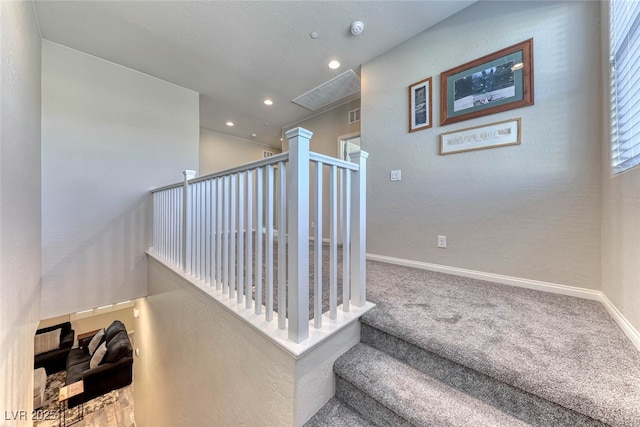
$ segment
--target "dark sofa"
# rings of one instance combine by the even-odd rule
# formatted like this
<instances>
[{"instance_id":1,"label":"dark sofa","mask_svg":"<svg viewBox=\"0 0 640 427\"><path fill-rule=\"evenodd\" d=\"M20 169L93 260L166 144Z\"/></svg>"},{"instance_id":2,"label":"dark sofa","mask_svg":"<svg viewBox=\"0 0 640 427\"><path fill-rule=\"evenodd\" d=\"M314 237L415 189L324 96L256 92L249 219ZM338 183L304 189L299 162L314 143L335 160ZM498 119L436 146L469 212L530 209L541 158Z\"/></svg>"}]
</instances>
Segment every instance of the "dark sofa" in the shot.
<instances>
[{"instance_id":1,"label":"dark sofa","mask_svg":"<svg viewBox=\"0 0 640 427\"><path fill-rule=\"evenodd\" d=\"M53 350L36 355L34 361L34 369L43 367L48 375L65 370L67 359L75 338L75 333L69 321L61 324L39 329L36 331L36 335L53 331L59 328L61 329L60 340L60 345L58 349Z\"/></svg>"},{"instance_id":2,"label":"dark sofa","mask_svg":"<svg viewBox=\"0 0 640 427\"><path fill-rule=\"evenodd\" d=\"M67 368L66 385L82 380L84 384L84 392L82 396L70 398L68 402L69 407L77 406L84 400L85 402L109 392L131 384L133 375L132 368L133 362L132 347L124 324L116 320L105 330L104 339L106 343L107 351L100 365L92 369L90 367L91 356L87 350L92 337L88 337L79 342L79 347L70 351L67 361Z\"/></svg>"}]
</instances>

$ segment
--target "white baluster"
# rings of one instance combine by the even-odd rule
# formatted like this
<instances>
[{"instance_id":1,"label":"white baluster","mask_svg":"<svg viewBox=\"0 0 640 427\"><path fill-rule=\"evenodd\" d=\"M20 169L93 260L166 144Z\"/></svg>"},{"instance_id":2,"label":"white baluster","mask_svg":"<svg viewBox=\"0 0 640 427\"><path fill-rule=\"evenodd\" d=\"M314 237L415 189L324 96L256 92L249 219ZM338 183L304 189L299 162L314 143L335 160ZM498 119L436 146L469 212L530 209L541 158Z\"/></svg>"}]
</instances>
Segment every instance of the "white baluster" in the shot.
<instances>
[{"instance_id":1,"label":"white baluster","mask_svg":"<svg viewBox=\"0 0 640 427\"><path fill-rule=\"evenodd\" d=\"M256 284L255 289L255 314L260 315L262 311L262 295L263 273L263 236L262 232L263 226L263 168L258 168L256 171L256 224L256 276L255 280Z\"/></svg>"},{"instance_id":2,"label":"white baluster","mask_svg":"<svg viewBox=\"0 0 640 427\"><path fill-rule=\"evenodd\" d=\"M216 268L216 289L219 290L222 288L222 273L223 263L222 259L223 247L223 194L223 184L224 178L218 178L216 181L216 260L215 264Z\"/></svg>"},{"instance_id":3,"label":"white baluster","mask_svg":"<svg viewBox=\"0 0 640 427\"><path fill-rule=\"evenodd\" d=\"M343 311L348 312L350 311L350 303L349 299L350 291L350 243L351 201L350 193L351 185L351 171L347 169L343 169L343 189L342 193L343 197L343 246L342 250L343 260L343 279L342 283L343 293Z\"/></svg>"},{"instance_id":4,"label":"white baluster","mask_svg":"<svg viewBox=\"0 0 640 427\"><path fill-rule=\"evenodd\" d=\"M278 226L278 327L285 330L286 324L286 290L287 286L286 279L286 231L286 209L287 203L286 180L286 168L284 162L278 162L278 181L279 185L278 204L278 217L279 221Z\"/></svg>"},{"instance_id":5,"label":"white baluster","mask_svg":"<svg viewBox=\"0 0 640 427\"><path fill-rule=\"evenodd\" d=\"M195 185L190 185L189 188L191 205L190 209L191 217L190 227L191 231L191 242L190 271L192 276L197 275L197 267L196 263L197 255L197 221L196 190Z\"/></svg>"},{"instance_id":6,"label":"white baluster","mask_svg":"<svg viewBox=\"0 0 640 427\"><path fill-rule=\"evenodd\" d=\"M322 305L323 299L322 290L323 240L322 242L323 222L323 216L322 212L323 204L323 164L318 161L315 164L315 210L314 221L315 225L314 234L314 250L315 254L314 263L314 328L322 328Z\"/></svg>"},{"instance_id":7,"label":"white baluster","mask_svg":"<svg viewBox=\"0 0 640 427\"><path fill-rule=\"evenodd\" d=\"M230 194L230 176L224 176L224 194L223 225L223 261L222 265L223 283L223 293L228 293L229 287L229 237L230 231L229 227L230 215L230 208L229 204Z\"/></svg>"},{"instance_id":8,"label":"white baluster","mask_svg":"<svg viewBox=\"0 0 640 427\"><path fill-rule=\"evenodd\" d=\"M213 224L212 217L213 219L213 184L212 180L207 180L205 183L205 237L205 283L212 284L212 268L213 232L212 228Z\"/></svg>"},{"instance_id":9,"label":"white baluster","mask_svg":"<svg viewBox=\"0 0 640 427\"><path fill-rule=\"evenodd\" d=\"M246 250L245 254L246 276L246 302L245 304L246 308L250 309L252 305L252 294L251 296L253 281L253 238L253 201L254 197L253 188L253 171L247 171L246 188Z\"/></svg>"},{"instance_id":10,"label":"white baluster","mask_svg":"<svg viewBox=\"0 0 640 427\"><path fill-rule=\"evenodd\" d=\"M267 321L271 321L273 317L273 301L274 273L273 269L274 265L274 238L273 234L274 216L274 194L275 190L274 175L274 169L273 165L267 165L267 189L266 222L266 293L265 300L266 308L265 317Z\"/></svg>"},{"instance_id":11,"label":"white baluster","mask_svg":"<svg viewBox=\"0 0 640 427\"><path fill-rule=\"evenodd\" d=\"M166 248L169 258L173 264L184 268L182 257L182 247L176 245L176 232L179 228L182 234L182 220L179 224L176 219L182 219L181 216L176 215L176 211L182 211L182 193L179 194L175 191L169 190L166 196ZM181 249L180 253L176 253L176 249Z\"/></svg>"},{"instance_id":12,"label":"white baluster","mask_svg":"<svg viewBox=\"0 0 640 427\"><path fill-rule=\"evenodd\" d=\"M206 239L208 235L206 231L207 216L206 215L206 181L199 182L199 187L200 223L199 229L200 239L200 263L199 276L200 280L205 281L206 279Z\"/></svg>"},{"instance_id":13,"label":"white baluster","mask_svg":"<svg viewBox=\"0 0 640 427\"><path fill-rule=\"evenodd\" d=\"M176 232L180 231L180 238L179 243L182 244L182 194L173 189L167 191L165 195L165 252L167 257L171 263L184 269L181 256L182 252L182 247L175 244L177 235ZM180 211L180 215L176 214ZM179 252L175 250L179 248Z\"/></svg>"},{"instance_id":14,"label":"white baluster","mask_svg":"<svg viewBox=\"0 0 640 427\"><path fill-rule=\"evenodd\" d=\"M168 258L165 247L166 243L166 217L167 213L166 200L167 195L165 191L159 192L160 198L159 196L160 208L161 221L160 238L160 248L162 256L166 259Z\"/></svg>"},{"instance_id":15,"label":"white baluster","mask_svg":"<svg viewBox=\"0 0 640 427\"><path fill-rule=\"evenodd\" d=\"M237 204L237 175L233 174L230 178L230 210L229 214L230 222L230 235L229 262L228 266L229 272L229 298L235 298L235 293L237 284L236 279L236 243L237 233L236 220L237 210L236 212Z\"/></svg>"},{"instance_id":16,"label":"white baluster","mask_svg":"<svg viewBox=\"0 0 640 427\"><path fill-rule=\"evenodd\" d=\"M238 247L237 256L237 303L242 305L244 293L244 226L245 214L244 210L245 206L245 175L243 171L238 174L238 214L237 243Z\"/></svg>"},{"instance_id":17,"label":"white baluster","mask_svg":"<svg viewBox=\"0 0 640 427\"><path fill-rule=\"evenodd\" d=\"M330 181L329 185L330 197L330 209L329 213L330 219L330 232L329 236L330 254L330 293L329 297L330 309L330 319L335 320L337 316L337 242L338 238L337 231L338 214L337 197L337 179L337 167L334 165L330 165Z\"/></svg>"},{"instance_id":18,"label":"white baluster","mask_svg":"<svg viewBox=\"0 0 640 427\"><path fill-rule=\"evenodd\" d=\"M200 277L201 259L201 240L202 236L201 229L201 215L200 182L199 182L192 186L193 188L194 222L194 268L193 275L198 278Z\"/></svg>"}]
</instances>

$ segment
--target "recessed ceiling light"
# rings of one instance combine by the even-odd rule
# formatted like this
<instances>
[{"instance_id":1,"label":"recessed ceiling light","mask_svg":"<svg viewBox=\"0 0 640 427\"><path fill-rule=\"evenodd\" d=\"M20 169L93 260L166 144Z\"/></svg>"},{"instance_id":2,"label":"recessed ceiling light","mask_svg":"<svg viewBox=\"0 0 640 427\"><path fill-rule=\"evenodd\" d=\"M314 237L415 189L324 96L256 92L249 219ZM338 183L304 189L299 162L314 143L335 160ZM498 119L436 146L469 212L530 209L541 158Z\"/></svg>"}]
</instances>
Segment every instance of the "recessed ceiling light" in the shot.
<instances>
[{"instance_id":1,"label":"recessed ceiling light","mask_svg":"<svg viewBox=\"0 0 640 427\"><path fill-rule=\"evenodd\" d=\"M264 102L264 104L269 106L272 105L273 105L273 101L270 99L265 99Z\"/></svg>"},{"instance_id":2,"label":"recessed ceiling light","mask_svg":"<svg viewBox=\"0 0 640 427\"><path fill-rule=\"evenodd\" d=\"M317 39L319 37L319 33L315 31L312 31L310 34L310 38L313 39Z\"/></svg>"},{"instance_id":3,"label":"recessed ceiling light","mask_svg":"<svg viewBox=\"0 0 640 427\"><path fill-rule=\"evenodd\" d=\"M258 135L256 133L252 133L251 136L252 137L254 138Z\"/></svg>"},{"instance_id":4,"label":"recessed ceiling light","mask_svg":"<svg viewBox=\"0 0 640 427\"><path fill-rule=\"evenodd\" d=\"M232 127L230 126L234 126L234 123L230 121L226 122L226 125Z\"/></svg>"},{"instance_id":5,"label":"recessed ceiling light","mask_svg":"<svg viewBox=\"0 0 640 427\"><path fill-rule=\"evenodd\" d=\"M334 70L339 68L340 66L340 62L336 60L333 60L329 62L328 66L329 68Z\"/></svg>"}]
</instances>

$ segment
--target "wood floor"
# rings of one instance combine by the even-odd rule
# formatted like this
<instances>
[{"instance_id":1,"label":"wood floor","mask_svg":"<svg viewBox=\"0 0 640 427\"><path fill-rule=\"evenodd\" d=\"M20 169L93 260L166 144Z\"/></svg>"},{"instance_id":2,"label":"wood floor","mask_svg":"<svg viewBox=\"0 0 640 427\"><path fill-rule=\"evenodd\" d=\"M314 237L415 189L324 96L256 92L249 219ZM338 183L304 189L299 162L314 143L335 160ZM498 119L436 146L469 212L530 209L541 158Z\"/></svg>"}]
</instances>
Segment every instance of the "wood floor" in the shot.
<instances>
[{"instance_id":1,"label":"wood floor","mask_svg":"<svg viewBox=\"0 0 640 427\"><path fill-rule=\"evenodd\" d=\"M119 398L115 403L109 404L93 412L85 414L83 419L73 424L69 424L74 420L67 420L68 425L72 425L75 427L136 427L134 416L134 407L133 384L126 387L119 389ZM56 427L60 424L57 418L54 420L48 420L36 423L38 427Z\"/></svg>"},{"instance_id":2,"label":"wood floor","mask_svg":"<svg viewBox=\"0 0 640 427\"><path fill-rule=\"evenodd\" d=\"M101 408L94 412L85 415L83 420L73 425L79 427L135 427L136 423L133 417L133 384L119 390L120 398L114 403Z\"/></svg>"},{"instance_id":3,"label":"wood floor","mask_svg":"<svg viewBox=\"0 0 640 427\"><path fill-rule=\"evenodd\" d=\"M83 420L73 425L79 427L135 427L134 413L133 384L119 390L119 399L114 403L106 406L92 413L86 414Z\"/></svg>"}]
</instances>

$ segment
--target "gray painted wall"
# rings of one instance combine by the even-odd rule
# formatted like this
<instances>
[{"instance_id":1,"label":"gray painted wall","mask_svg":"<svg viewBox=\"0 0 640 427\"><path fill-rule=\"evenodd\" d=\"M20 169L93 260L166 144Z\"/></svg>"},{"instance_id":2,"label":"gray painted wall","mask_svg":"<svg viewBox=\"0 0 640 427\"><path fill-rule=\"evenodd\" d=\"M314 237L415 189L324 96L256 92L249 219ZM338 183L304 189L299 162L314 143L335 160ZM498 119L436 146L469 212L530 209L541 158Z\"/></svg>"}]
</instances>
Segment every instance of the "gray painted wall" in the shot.
<instances>
[{"instance_id":1,"label":"gray painted wall","mask_svg":"<svg viewBox=\"0 0 640 427\"><path fill-rule=\"evenodd\" d=\"M42 319L147 295L145 252L151 244L151 189L182 180L182 170L198 168L199 124L199 97L197 93L115 64L44 40L42 55L42 258L43 270Z\"/></svg>"},{"instance_id":2,"label":"gray painted wall","mask_svg":"<svg viewBox=\"0 0 640 427\"><path fill-rule=\"evenodd\" d=\"M134 360L135 392L135 421L142 426L202 426L219 423L233 425L293 425L295 361L252 328L239 320L209 296L153 259L149 259L149 296L136 302L140 315L135 324L136 342L140 355Z\"/></svg>"},{"instance_id":3,"label":"gray painted wall","mask_svg":"<svg viewBox=\"0 0 640 427\"><path fill-rule=\"evenodd\" d=\"M368 252L378 254L492 273L593 289L600 289L601 123L599 3L595 2L480 2L362 66L362 148L370 152L368 182ZM439 74L443 71L529 38L534 38L535 84L535 105L446 126L439 126ZM507 119L522 117L522 145L443 156L438 155L439 135L444 132ZM408 85L430 76L434 77L434 128L411 134L407 132ZM402 169L402 181L391 183L388 174L391 169ZM436 248L437 235L447 235L448 249Z\"/></svg>"},{"instance_id":4,"label":"gray painted wall","mask_svg":"<svg viewBox=\"0 0 640 427\"><path fill-rule=\"evenodd\" d=\"M227 169L263 158L263 151L269 151L276 154L281 152L280 148L270 147L255 143L252 141L225 134L207 129L201 128L200 131L199 168L198 175L202 176Z\"/></svg>"},{"instance_id":5,"label":"gray painted wall","mask_svg":"<svg viewBox=\"0 0 640 427\"><path fill-rule=\"evenodd\" d=\"M41 43L33 2L4 2L0 3L0 227L0 412L3 420L0 425L30 426L33 401L33 337L39 321L41 261L40 249L41 231L40 171L41 151L41 94L40 90L41 72ZM11 414L26 410L26 418L15 420Z\"/></svg>"}]
</instances>

